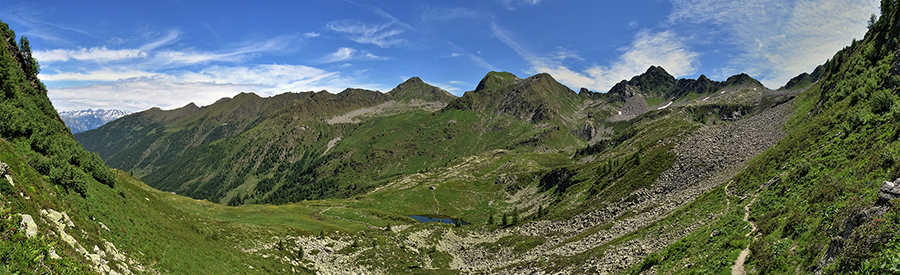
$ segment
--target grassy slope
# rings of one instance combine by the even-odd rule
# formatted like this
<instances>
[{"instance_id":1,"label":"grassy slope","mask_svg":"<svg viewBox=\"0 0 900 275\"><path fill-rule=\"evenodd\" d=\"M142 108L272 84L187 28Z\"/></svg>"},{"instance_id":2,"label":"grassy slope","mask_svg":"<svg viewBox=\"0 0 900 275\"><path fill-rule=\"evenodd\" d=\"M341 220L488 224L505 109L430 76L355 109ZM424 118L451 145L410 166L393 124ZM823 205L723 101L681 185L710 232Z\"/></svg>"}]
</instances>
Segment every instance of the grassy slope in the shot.
<instances>
[{"instance_id":1,"label":"grassy slope","mask_svg":"<svg viewBox=\"0 0 900 275\"><path fill-rule=\"evenodd\" d=\"M648 237L668 228L685 228L716 212L725 214L679 241L648 257L631 271L653 268L663 273L727 273L738 252L749 243L752 252L748 270L779 273L812 272L832 237L842 229L844 219L874 204L874 193L898 163L897 120L900 115L900 99L885 87L896 84L889 70L895 63L890 50L896 48L895 32L884 26L897 15L890 11L866 39L842 51L829 63L825 78L804 94L788 127L792 134L757 159L729 185L729 195L721 185L660 221L579 255L552 258L549 269L579 264L604 253L613 245ZM626 198L630 191L651 183L655 175L634 171L655 171L672 164L666 147L653 145L661 140L693 129L695 119L681 109L651 112L621 127L622 142L600 151L597 162L576 163L565 156L543 153L483 151L501 138L520 133L534 135L537 129L512 122L501 131L484 131L477 119L456 111L428 114L404 114L367 121L366 126L347 133L344 141L332 150L360 164L377 163L408 147L411 151L438 152L443 145L446 155L411 156L388 170L380 170L371 178L392 184L377 191L347 199L333 199L279 206L264 205L228 207L141 189L206 223L231 225L231 230L253 232L252 228L299 228L299 233L334 230L357 233L376 243L364 259L371 262L379 257L401 272L417 257L401 247L393 233L368 228L414 223L403 216L431 211L463 218L471 222L484 223L488 216L522 206L509 198L520 190L541 187L541 178L556 171L569 171L571 185L552 185L543 191L526 195L532 200L547 202L547 218L561 219ZM847 240L849 248L827 272L847 272L863 268L874 273L882 272L863 262L892 263L897 242L879 245L894 238L899 220L894 207L884 216L875 218L873 225L860 227L857 234ZM747 223L741 221L744 206L759 189L772 178L780 179L760 190L750 213L764 235L752 241ZM481 129L479 137L471 135L455 143L420 143L416 140L431 139L473 129ZM449 147L484 143L480 153L468 158ZM523 179L517 184L495 184L504 170ZM355 162L325 169L352 168ZM499 239L501 245L517 238ZM418 223L411 228L434 227ZM435 167L424 163L437 158ZM590 232L606 230L602 225ZM236 239L251 239L258 236L244 236ZM362 171L352 176L369 175ZM421 144L435 147L417 148ZM203 235L204 229L194 232ZM535 210L519 208L523 212Z\"/></svg>"},{"instance_id":2,"label":"grassy slope","mask_svg":"<svg viewBox=\"0 0 900 275\"><path fill-rule=\"evenodd\" d=\"M898 30L889 28L890 22L897 22L896 1L883 1L883 16L862 41L857 41L837 54L827 65L825 76L805 93L795 108L795 115L786 128L791 133L777 145L758 157L734 179L730 192L739 196L751 196L737 204L739 197L731 197L731 206L723 217L708 229L695 232L680 242L647 258L634 272L650 268L667 273L728 273L738 250L751 243L747 270L762 273L808 273L816 271L833 238L844 232L847 219L874 206L880 183L897 177L900 143L897 138L900 100L892 88L898 83L897 72L889 69L897 64L895 53ZM848 273L883 274L900 264L896 257L900 216L900 208L890 203L885 214L872 216L854 229L852 234L844 240L844 250L837 255L836 263L827 267L824 273ZM750 216L759 226L759 238L744 237L750 230L748 224L740 220L745 206L758 193L758 198L750 209ZM712 192L697 200L704 201L723 196L720 192Z\"/></svg>"},{"instance_id":3,"label":"grassy slope","mask_svg":"<svg viewBox=\"0 0 900 275\"><path fill-rule=\"evenodd\" d=\"M0 46L3 85L0 136L0 161L8 163L15 187L0 179L1 217L4 222L0 226L0 272L84 274L92 272L87 259L49 232L55 231L39 214L40 210L50 209L68 213L76 226L66 231L91 253L94 246L104 247L106 240L112 243L128 258L136 262L125 262L137 272L137 265L166 273L183 274L211 274L270 273L293 268L277 260L244 253L238 247L253 245L254 241L276 234L302 235L303 231L277 226L261 226L223 222L185 213L162 201L163 196L122 171L113 171L82 156L87 154L65 129L46 96L46 92L33 75L28 75L13 57L18 55L16 46L3 42ZM25 237L16 214L30 214L38 224L38 236L30 239ZM105 256L115 270L122 272L115 264L124 263ZM63 259L54 260L49 257L52 247ZM3 35L15 38L14 34L3 23ZM106 182L102 171L111 173L111 182ZM50 162L49 173L33 166L41 167ZM56 169L66 169L59 175Z\"/></svg>"}]
</instances>

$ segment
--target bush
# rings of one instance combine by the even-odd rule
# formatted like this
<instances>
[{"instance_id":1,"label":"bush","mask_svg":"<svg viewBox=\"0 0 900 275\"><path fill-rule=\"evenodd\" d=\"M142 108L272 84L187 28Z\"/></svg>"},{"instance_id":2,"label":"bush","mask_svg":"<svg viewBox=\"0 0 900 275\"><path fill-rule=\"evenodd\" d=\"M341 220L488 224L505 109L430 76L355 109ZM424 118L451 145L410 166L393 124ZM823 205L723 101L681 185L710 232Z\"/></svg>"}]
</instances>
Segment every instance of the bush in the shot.
<instances>
[{"instance_id":1,"label":"bush","mask_svg":"<svg viewBox=\"0 0 900 275\"><path fill-rule=\"evenodd\" d=\"M880 114L890 109L894 103L893 96L889 89L884 89L873 92L869 100L869 104L872 112L876 114Z\"/></svg>"}]
</instances>

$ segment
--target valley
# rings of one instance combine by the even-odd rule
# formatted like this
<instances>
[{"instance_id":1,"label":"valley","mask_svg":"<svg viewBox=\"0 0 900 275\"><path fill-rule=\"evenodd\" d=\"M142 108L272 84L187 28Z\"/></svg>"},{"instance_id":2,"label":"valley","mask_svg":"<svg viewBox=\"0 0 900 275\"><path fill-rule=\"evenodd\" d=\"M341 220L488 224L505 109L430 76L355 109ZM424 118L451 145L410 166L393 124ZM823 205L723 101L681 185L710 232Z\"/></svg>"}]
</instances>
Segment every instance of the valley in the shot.
<instances>
[{"instance_id":1,"label":"valley","mask_svg":"<svg viewBox=\"0 0 900 275\"><path fill-rule=\"evenodd\" d=\"M83 274L779 274L889 274L900 266L900 213L894 181L900 179L900 43L898 2L883 0L881 17L872 23L864 40L856 40L810 74L803 73L774 91L743 72L718 82L705 77L677 79L658 65L619 83L606 93L570 89L545 72L522 78L508 72L489 71L474 89L458 97L412 76L388 92L349 88L335 95L326 91L287 93L266 97L247 92L201 107L193 103L170 111L156 108L130 114L93 130L72 134L54 109L37 74L29 70L29 50L15 45L16 34L4 24L0 55L0 177L0 273Z\"/></svg>"}]
</instances>

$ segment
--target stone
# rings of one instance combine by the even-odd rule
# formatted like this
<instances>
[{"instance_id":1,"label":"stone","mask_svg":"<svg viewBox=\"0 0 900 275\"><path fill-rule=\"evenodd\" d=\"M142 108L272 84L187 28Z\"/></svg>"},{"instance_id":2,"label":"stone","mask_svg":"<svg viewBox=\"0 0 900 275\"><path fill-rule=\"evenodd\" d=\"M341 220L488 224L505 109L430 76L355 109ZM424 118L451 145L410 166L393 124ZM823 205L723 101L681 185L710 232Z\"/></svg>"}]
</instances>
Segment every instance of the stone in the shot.
<instances>
[{"instance_id":1,"label":"stone","mask_svg":"<svg viewBox=\"0 0 900 275\"><path fill-rule=\"evenodd\" d=\"M22 218L21 224L25 230L25 233L28 238L32 238L36 236L37 232L37 226L32 216L31 216L27 214L19 214Z\"/></svg>"},{"instance_id":2,"label":"stone","mask_svg":"<svg viewBox=\"0 0 900 275\"><path fill-rule=\"evenodd\" d=\"M893 182L885 181L877 194L878 200L881 201L889 201L893 199L900 198L900 184L896 184L900 179L898 179Z\"/></svg>"},{"instance_id":3,"label":"stone","mask_svg":"<svg viewBox=\"0 0 900 275\"><path fill-rule=\"evenodd\" d=\"M61 258L56 252L55 248L51 246L49 249L49 255L51 259L61 259Z\"/></svg>"}]
</instances>

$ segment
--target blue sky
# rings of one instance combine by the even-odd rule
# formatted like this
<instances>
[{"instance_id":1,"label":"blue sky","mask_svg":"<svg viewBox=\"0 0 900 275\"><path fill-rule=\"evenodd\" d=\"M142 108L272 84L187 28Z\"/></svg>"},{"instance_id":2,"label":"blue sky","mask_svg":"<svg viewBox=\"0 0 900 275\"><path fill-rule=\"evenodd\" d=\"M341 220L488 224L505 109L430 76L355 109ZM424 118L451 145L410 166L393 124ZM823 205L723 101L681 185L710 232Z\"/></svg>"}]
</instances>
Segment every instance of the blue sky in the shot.
<instances>
[{"instance_id":1,"label":"blue sky","mask_svg":"<svg viewBox=\"0 0 900 275\"><path fill-rule=\"evenodd\" d=\"M305 1L209 1L181 0L135 1L105 0L0 0L0 18L20 35L29 36L34 54L42 65L41 77L56 108L61 111L100 108L138 111L157 106L167 110L193 102L203 106L244 91L268 96L285 92L322 91L336 93L348 87L387 91L413 75L457 95L472 89L489 70L508 71L524 78L545 71L574 90L584 87L603 93L616 83L645 71L651 65L660 65L676 77L697 78L701 73L717 81L744 71L773 89L781 86L792 77L825 62L838 50L864 36L869 15L878 13L878 0L640 0L626 1L588 0L370 1L309 0Z\"/></svg>"}]
</instances>

